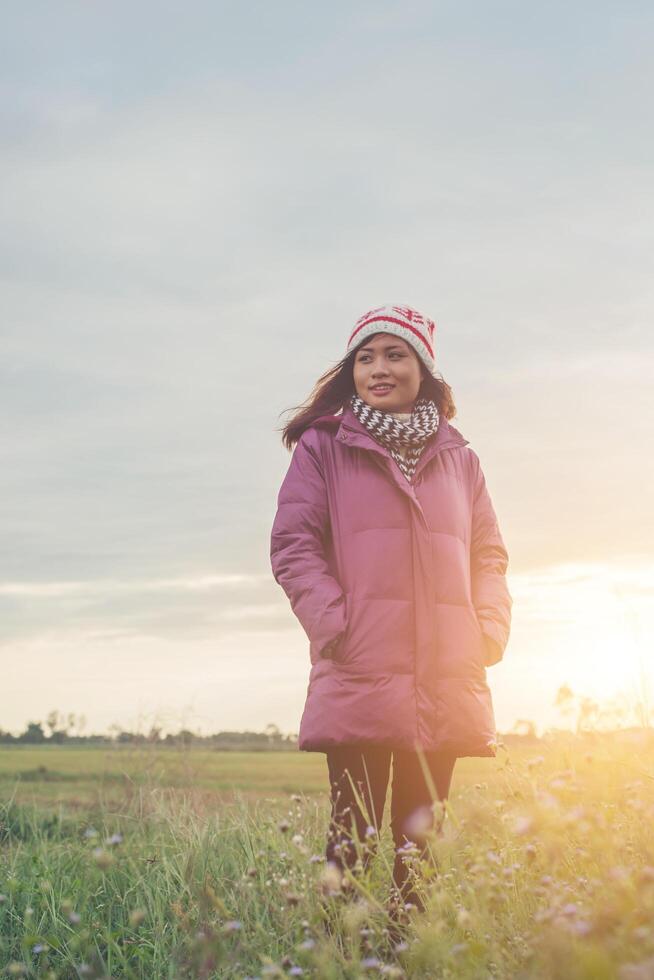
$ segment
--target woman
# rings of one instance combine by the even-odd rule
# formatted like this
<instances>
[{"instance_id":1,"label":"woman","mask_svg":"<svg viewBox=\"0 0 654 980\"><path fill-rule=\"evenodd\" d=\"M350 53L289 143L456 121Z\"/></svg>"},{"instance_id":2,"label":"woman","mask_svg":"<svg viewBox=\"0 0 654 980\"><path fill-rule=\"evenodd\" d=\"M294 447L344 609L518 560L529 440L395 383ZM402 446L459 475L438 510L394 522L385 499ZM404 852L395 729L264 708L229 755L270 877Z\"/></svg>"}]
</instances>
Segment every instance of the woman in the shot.
<instances>
[{"instance_id":1,"label":"woman","mask_svg":"<svg viewBox=\"0 0 654 980\"><path fill-rule=\"evenodd\" d=\"M477 455L449 421L455 413L450 387L434 374L434 323L413 308L388 305L369 311L358 320L348 339L345 358L320 378L308 403L285 425L283 442L295 451L280 490L271 539L271 567L308 637L312 667L299 735L299 749L326 753L330 781L332 810L325 857L341 868L356 864L355 840L367 841L380 830L392 757L391 826L396 850L393 878L403 900L421 904L410 878L406 854L417 842L424 850L426 831L433 827L433 802L447 798L456 757L495 755L495 723L485 668L501 660L509 635L512 602L505 579L508 558Z\"/></svg>"}]
</instances>

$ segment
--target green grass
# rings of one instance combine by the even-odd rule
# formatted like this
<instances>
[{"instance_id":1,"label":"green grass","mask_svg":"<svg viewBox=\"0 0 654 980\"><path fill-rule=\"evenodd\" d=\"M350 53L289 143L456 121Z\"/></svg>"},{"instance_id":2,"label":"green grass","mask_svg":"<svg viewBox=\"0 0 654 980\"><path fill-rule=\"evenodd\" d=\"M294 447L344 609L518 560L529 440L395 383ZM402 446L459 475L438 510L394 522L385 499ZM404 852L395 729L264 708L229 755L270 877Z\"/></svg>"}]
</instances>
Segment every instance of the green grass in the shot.
<instances>
[{"instance_id":1,"label":"green grass","mask_svg":"<svg viewBox=\"0 0 654 980\"><path fill-rule=\"evenodd\" d=\"M283 795L298 792L324 795L328 784L325 754L300 752L223 752L199 749L162 748L155 745L95 748L44 745L37 747L0 747L0 794L15 792L18 801L88 805L102 799L120 799L135 788L153 783L175 790L201 791L223 799L236 793L254 798L267 794ZM473 781L493 771L496 766L494 759L458 759L456 772L459 783Z\"/></svg>"},{"instance_id":2,"label":"green grass","mask_svg":"<svg viewBox=\"0 0 654 980\"><path fill-rule=\"evenodd\" d=\"M393 850L387 823L371 870L341 881L328 878L322 857L328 814L325 756L305 753L227 753L149 748L83 749L51 746L0 750L0 971L7 975L53 978L229 978L299 976L331 979L364 977L543 978L547 980L644 980L654 974L654 739L645 732L640 741L618 736L569 737L499 753L498 759L458 759L442 834L431 839L435 864L413 858L428 909L422 916L409 911L403 937L390 935L386 910Z\"/></svg>"}]
</instances>

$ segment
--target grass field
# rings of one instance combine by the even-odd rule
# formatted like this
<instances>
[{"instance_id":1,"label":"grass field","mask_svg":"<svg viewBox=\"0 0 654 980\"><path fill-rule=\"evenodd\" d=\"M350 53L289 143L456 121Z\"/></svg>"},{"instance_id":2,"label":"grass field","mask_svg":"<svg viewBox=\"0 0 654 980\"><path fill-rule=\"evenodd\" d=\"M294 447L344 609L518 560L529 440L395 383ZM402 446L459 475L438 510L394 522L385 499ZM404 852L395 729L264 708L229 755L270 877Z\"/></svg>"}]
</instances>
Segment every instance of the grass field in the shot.
<instances>
[{"instance_id":1,"label":"grass field","mask_svg":"<svg viewBox=\"0 0 654 980\"><path fill-rule=\"evenodd\" d=\"M431 838L432 862L411 855L428 908L424 915L408 910L401 934L391 929L387 908L393 852L387 821L370 871L341 879L326 868L322 857L328 816L326 764L323 754L222 752L121 746L116 748L14 747L0 749L0 966L5 975L53 978L230 978L298 976L324 978L388 977L541 978L548 980L652 980L654 973L654 734L645 732L565 736L500 750L496 759L458 759L441 835Z\"/></svg>"}]
</instances>

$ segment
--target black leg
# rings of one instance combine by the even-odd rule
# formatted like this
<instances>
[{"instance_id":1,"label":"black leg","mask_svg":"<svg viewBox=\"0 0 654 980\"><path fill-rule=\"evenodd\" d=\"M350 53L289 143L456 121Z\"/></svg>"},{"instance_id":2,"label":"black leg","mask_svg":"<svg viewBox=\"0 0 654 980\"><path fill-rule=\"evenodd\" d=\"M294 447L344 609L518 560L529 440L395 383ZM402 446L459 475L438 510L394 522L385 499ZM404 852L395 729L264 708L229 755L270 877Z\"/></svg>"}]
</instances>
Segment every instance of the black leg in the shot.
<instances>
[{"instance_id":1,"label":"black leg","mask_svg":"<svg viewBox=\"0 0 654 980\"><path fill-rule=\"evenodd\" d=\"M353 839L354 829L363 845L363 866L367 866L376 849L375 835L370 832L370 827L376 828L377 833L381 831L384 806L389 777L391 750L380 746L344 745L330 749L326 752L329 773L331 796L331 816L326 851L326 859L341 868L354 868L357 859L357 855ZM363 803L363 809L356 798L349 776L352 780Z\"/></svg>"},{"instance_id":2,"label":"black leg","mask_svg":"<svg viewBox=\"0 0 654 980\"><path fill-rule=\"evenodd\" d=\"M412 883L411 861L412 851L420 858L427 858L427 836L434 827L433 805L435 801L444 801L448 795L456 757L448 752L424 753L423 759L431 780L426 779L418 753L409 751L398 751L393 753L393 774L391 808L391 825L396 852L393 871L394 882L402 902L409 902L421 909L423 904ZM434 784L435 796L430 786L430 780Z\"/></svg>"}]
</instances>

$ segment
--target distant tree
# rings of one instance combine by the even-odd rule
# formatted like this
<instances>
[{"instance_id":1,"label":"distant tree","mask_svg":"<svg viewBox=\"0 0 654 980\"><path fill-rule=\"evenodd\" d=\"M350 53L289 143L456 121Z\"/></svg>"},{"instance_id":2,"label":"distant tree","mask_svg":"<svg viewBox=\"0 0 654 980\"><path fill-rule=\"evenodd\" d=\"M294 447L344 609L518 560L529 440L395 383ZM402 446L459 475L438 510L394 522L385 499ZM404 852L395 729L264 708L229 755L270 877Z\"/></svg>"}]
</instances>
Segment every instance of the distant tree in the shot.
<instances>
[{"instance_id":1,"label":"distant tree","mask_svg":"<svg viewBox=\"0 0 654 980\"><path fill-rule=\"evenodd\" d=\"M29 722L26 729L18 738L19 741L30 743L40 743L44 742L46 737L44 731L40 722Z\"/></svg>"},{"instance_id":2,"label":"distant tree","mask_svg":"<svg viewBox=\"0 0 654 980\"><path fill-rule=\"evenodd\" d=\"M573 710L575 695L571 688L566 683L565 685L560 686L557 692L554 704L562 714L570 714Z\"/></svg>"},{"instance_id":3,"label":"distant tree","mask_svg":"<svg viewBox=\"0 0 654 980\"><path fill-rule=\"evenodd\" d=\"M49 739L54 743L60 744L66 741L70 736L70 732L75 728L75 715L70 712L67 717L55 709L48 713L46 720L46 724L50 730L50 734Z\"/></svg>"},{"instance_id":4,"label":"distant tree","mask_svg":"<svg viewBox=\"0 0 654 980\"><path fill-rule=\"evenodd\" d=\"M593 699L584 695L580 702L577 723L577 730L580 731L584 728L594 728L597 721L599 710L599 704Z\"/></svg>"},{"instance_id":5,"label":"distant tree","mask_svg":"<svg viewBox=\"0 0 654 980\"><path fill-rule=\"evenodd\" d=\"M280 741L281 737L281 733L279 727L273 723L269 723L265 729L265 733L267 737L270 744L272 744Z\"/></svg>"},{"instance_id":6,"label":"distant tree","mask_svg":"<svg viewBox=\"0 0 654 980\"><path fill-rule=\"evenodd\" d=\"M50 738L57 727L59 720L59 713L57 709L53 709L55 710L50 711L46 717L46 724L50 732Z\"/></svg>"},{"instance_id":7,"label":"distant tree","mask_svg":"<svg viewBox=\"0 0 654 980\"><path fill-rule=\"evenodd\" d=\"M513 732L518 735L531 738L536 737L536 727L534 722L530 719L518 719L513 728Z\"/></svg>"}]
</instances>

